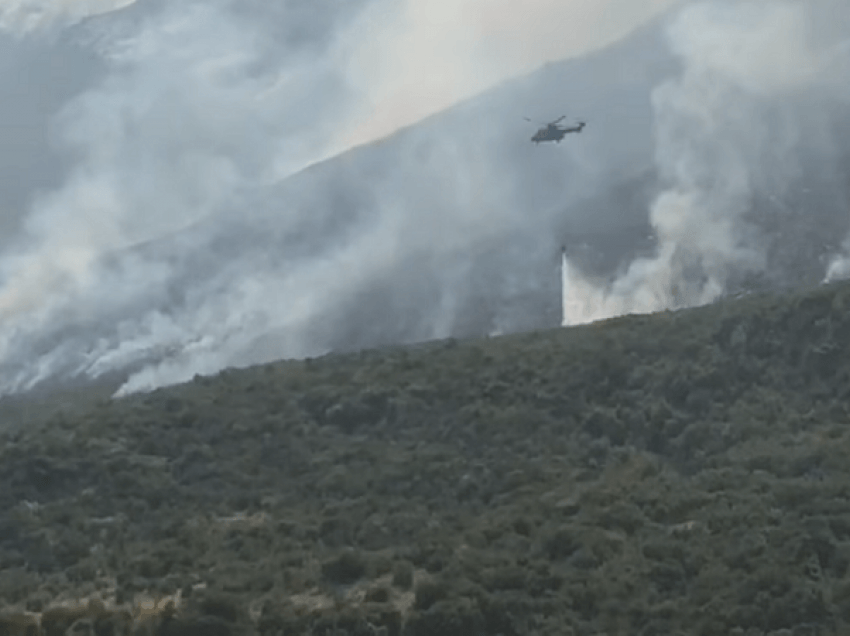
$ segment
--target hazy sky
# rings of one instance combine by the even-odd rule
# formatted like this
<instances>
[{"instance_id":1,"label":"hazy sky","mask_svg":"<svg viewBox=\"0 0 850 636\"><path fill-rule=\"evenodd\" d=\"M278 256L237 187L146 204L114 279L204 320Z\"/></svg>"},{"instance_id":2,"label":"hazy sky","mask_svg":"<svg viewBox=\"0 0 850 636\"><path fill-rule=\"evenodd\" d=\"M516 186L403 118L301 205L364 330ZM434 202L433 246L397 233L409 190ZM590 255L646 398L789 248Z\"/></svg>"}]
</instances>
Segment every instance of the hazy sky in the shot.
<instances>
[{"instance_id":1,"label":"hazy sky","mask_svg":"<svg viewBox=\"0 0 850 636\"><path fill-rule=\"evenodd\" d=\"M364 8L356 18L340 26L333 36L334 63L366 101L371 111L366 123L354 133L358 140L368 140L371 134L384 134L443 108L512 76L528 72L547 62L579 55L613 42L661 11L675 4L676 0L528 0L520 4L510 0L372 0L349 3ZM11 35L36 39L81 21L85 17L108 13L134 4L145 5L145 0L6 0L0 8L0 28ZM293 19L310 22L322 21L321 13L333 10L334 4L289 0L282 11L271 10L272 16L284 23ZM184 3L190 7L200 5L238 12L238 3L211 0L201 3Z\"/></svg>"},{"instance_id":2,"label":"hazy sky","mask_svg":"<svg viewBox=\"0 0 850 636\"><path fill-rule=\"evenodd\" d=\"M529 72L547 62L576 56L599 48L621 37L663 10L675 4L677 0L531 0L520 3L509 0L441 0L400 2L376 0L346 34L343 46L349 80L367 96L368 114L363 122L358 121L350 140L358 143L385 134L453 104L513 76Z\"/></svg>"}]
</instances>

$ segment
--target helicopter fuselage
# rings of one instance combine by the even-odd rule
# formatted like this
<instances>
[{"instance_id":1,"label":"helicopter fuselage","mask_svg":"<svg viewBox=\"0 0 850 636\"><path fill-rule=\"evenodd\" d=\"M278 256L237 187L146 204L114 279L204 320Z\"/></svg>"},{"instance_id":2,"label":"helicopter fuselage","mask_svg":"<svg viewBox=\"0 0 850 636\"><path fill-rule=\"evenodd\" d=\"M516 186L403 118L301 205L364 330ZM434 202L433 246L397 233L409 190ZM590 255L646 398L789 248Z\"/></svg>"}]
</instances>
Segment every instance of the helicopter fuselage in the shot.
<instances>
[{"instance_id":1,"label":"helicopter fuselage","mask_svg":"<svg viewBox=\"0 0 850 636\"><path fill-rule=\"evenodd\" d=\"M561 127L554 123L549 124L536 132L531 139L534 143L538 143L552 141L559 143L567 134L574 133L580 133L585 126L585 122L579 122L576 126L570 127Z\"/></svg>"}]
</instances>

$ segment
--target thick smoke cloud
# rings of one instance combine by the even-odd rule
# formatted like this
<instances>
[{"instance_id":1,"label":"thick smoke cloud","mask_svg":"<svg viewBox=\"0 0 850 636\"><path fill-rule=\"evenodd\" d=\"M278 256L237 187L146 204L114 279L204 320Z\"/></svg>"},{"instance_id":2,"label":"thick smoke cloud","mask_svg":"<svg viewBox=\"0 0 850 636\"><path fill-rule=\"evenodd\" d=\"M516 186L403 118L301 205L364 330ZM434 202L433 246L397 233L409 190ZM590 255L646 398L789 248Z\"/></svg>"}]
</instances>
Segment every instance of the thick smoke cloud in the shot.
<instances>
[{"instance_id":1,"label":"thick smoke cloud","mask_svg":"<svg viewBox=\"0 0 850 636\"><path fill-rule=\"evenodd\" d=\"M630 312L646 312L709 303L725 292L732 277L764 274L768 268L769 242L754 216L757 199L777 200L789 196L787 185L799 180L804 152L814 153L818 159L834 155L831 108L846 102L848 79L848 8L844 2L788 2L780 1L696 2L682 8L669 25L667 34L671 49L681 62L681 73L656 88L652 95L655 119L655 157L662 188L651 205L650 218L657 244L655 254L635 260L611 282L601 284L584 276L567 258L564 262L564 324L573 324ZM778 207L765 213L776 223L788 223ZM840 258L830 266L830 276L848 270ZM804 208L795 214L815 212Z\"/></svg>"},{"instance_id":2,"label":"thick smoke cloud","mask_svg":"<svg viewBox=\"0 0 850 636\"><path fill-rule=\"evenodd\" d=\"M9 35L48 46L66 37L97 55L106 69L68 101L49 123L55 149L71 165L60 187L32 194L33 203L0 256L0 392L22 391L49 377L99 374L134 367L123 392L155 387L234 365L323 352L334 339L327 336L363 293L378 289L389 275L418 284L422 267L434 272L439 283L431 298L410 297L411 305L422 308L423 322L404 326L397 335L405 341L453 334L456 303L470 295L471 254L501 244L528 225L543 224L518 206L515 162L493 152L501 133L496 121L483 121L471 148L463 128L408 134L410 154L389 158L365 151L357 155L358 201L333 201L333 180L310 181L318 168L282 181L318 161L389 133L548 60L590 51L616 39L673 2L573 0L569 2L394 2L375 0L346 3L299 0L283 3L231 0L42 2L18 0L0 8L0 28ZM596 170L589 161L575 169Z\"/></svg>"}]
</instances>

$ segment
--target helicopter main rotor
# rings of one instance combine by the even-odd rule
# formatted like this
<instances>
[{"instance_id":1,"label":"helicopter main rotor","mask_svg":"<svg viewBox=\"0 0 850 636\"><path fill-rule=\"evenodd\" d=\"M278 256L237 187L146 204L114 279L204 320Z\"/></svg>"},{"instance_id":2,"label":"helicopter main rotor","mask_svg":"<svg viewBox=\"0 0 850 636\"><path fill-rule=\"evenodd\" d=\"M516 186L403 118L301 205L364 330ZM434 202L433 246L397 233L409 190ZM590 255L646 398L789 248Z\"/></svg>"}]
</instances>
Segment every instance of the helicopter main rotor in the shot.
<instances>
[{"instance_id":1,"label":"helicopter main rotor","mask_svg":"<svg viewBox=\"0 0 850 636\"><path fill-rule=\"evenodd\" d=\"M536 121L524 116L523 119L526 121L545 128L550 127L558 127L556 126L568 116L562 115L554 120L550 122L542 122ZM581 123L578 119L576 123Z\"/></svg>"}]
</instances>

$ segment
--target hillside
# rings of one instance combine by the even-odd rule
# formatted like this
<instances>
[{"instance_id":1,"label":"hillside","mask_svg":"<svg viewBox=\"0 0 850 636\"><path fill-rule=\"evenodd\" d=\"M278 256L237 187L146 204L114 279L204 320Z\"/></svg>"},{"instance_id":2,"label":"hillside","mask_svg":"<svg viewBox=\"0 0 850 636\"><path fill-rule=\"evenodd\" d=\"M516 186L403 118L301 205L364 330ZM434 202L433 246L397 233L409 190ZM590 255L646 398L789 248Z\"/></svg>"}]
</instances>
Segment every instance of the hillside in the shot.
<instances>
[{"instance_id":1,"label":"hillside","mask_svg":"<svg viewBox=\"0 0 850 636\"><path fill-rule=\"evenodd\" d=\"M0 445L0 634L314 634L403 635L780 634L843 634L850 624L850 431L847 418L850 285L841 283L784 295L752 295L690 310L620 318L585 326L474 340L453 340L230 370L151 393L111 400L92 389L10 405Z\"/></svg>"},{"instance_id":2,"label":"hillside","mask_svg":"<svg viewBox=\"0 0 850 636\"><path fill-rule=\"evenodd\" d=\"M845 142L850 126L841 65L829 63L816 78L805 73L778 93L736 89L743 75L766 76L748 65L727 69L722 46L684 52L673 32L684 27L677 8L604 48L516 77L381 139L327 157L308 141L312 109L336 104L332 96L302 101L286 92L267 102L259 100L253 79L218 106L210 98L236 89L202 73L179 80L198 80L212 93L164 90L161 109L135 108L140 93L159 104L151 87L132 84L148 75L85 61L94 54L84 46L73 55L72 43L86 40L71 30L45 60L64 60L52 109L94 83L128 106L114 124L123 160L118 179L114 160L80 170L94 188L115 183L118 202L87 228L78 225L90 208L73 178L47 199L60 218L36 224L62 245L65 222L81 242L60 259L50 241L28 256L32 270L12 259L3 283L11 304L0 335L0 395L117 380L125 392L161 387L227 368L369 348L551 328L561 323L559 262L563 245L571 264L601 290L651 258L681 278L652 309L680 306L671 290L687 286L686 303L713 300L701 287L730 294L811 286L823 280L831 263L845 251L850 153ZM768 2L764 20L743 20L759 33L739 34L735 17L696 15L712 33L727 32L743 47L768 40L787 44L787 34L760 31L776 8ZM97 109L116 102L90 90L74 101L84 112L78 142L98 144L104 119ZM587 120L587 129L557 145L529 142L538 124L560 117ZM324 11L304 2L300 20L330 29L342 8L328 1ZM798 16L779 20L790 27L831 5L829 24L835 26L839 2L822 0L796 5ZM345 138L346 118L327 113L313 122L332 139ZM131 30L171 3L141 4L121 23ZM168 63L173 46L163 46L161 58L136 59L155 76L183 65ZM19 103L11 129L39 129L25 115L37 113ZM42 176L56 181L80 157L74 152ZM684 193L691 204L663 215L658 206ZM103 244L87 240L112 226L128 229ZM800 46L829 43L794 27ZM39 152L32 148L12 163L42 165ZM760 63L774 62L780 78L788 66L778 56L758 55ZM47 264L58 269L38 285L29 280ZM301 162L279 160L300 148L307 153ZM45 69L36 55L20 68ZM59 185L40 181L35 189L49 192ZM17 305L18 288L34 297ZM268 3L249 4L278 17ZM82 156L111 157L91 147ZM708 104L710 117L692 116ZM195 33L206 46L207 29Z\"/></svg>"},{"instance_id":3,"label":"hillside","mask_svg":"<svg viewBox=\"0 0 850 636\"><path fill-rule=\"evenodd\" d=\"M157 386L189 379L194 373L337 351L553 327L560 323L558 266L561 246L589 245L586 261L610 274L646 238L648 185L653 186L651 88L676 71L675 61L666 47L657 22L604 49L575 60L559 61L499 86L378 141L357 147L280 179L258 177L270 171L251 165L248 181L207 207L200 206L192 222L100 254L91 276L95 282L67 298L47 318L22 322L17 337L9 340L0 360L0 394L13 394L39 385L60 385L116 372L127 378L144 368L154 375ZM588 119L588 129L563 144L537 147L528 140L537 126L522 119L549 120L563 114ZM132 223L146 221L159 204L146 201ZM168 144L154 166L172 155ZM134 173L131 180L145 182L144 174ZM202 135L204 151L214 143ZM218 180L211 176L201 190Z\"/></svg>"}]
</instances>

